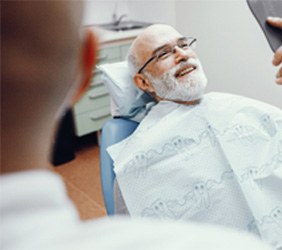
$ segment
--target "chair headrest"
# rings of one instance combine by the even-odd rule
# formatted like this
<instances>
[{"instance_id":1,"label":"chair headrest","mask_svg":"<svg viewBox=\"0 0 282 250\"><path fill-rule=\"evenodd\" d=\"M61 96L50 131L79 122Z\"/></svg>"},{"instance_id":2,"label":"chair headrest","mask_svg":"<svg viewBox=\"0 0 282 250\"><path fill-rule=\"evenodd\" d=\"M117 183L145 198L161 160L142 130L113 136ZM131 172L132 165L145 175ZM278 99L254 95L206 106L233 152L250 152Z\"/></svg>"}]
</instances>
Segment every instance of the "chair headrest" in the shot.
<instances>
[{"instance_id":1,"label":"chair headrest","mask_svg":"<svg viewBox=\"0 0 282 250\"><path fill-rule=\"evenodd\" d=\"M133 81L133 78L130 74L128 66L126 60L121 62L113 63L109 63L97 66L98 69L102 71L102 79L104 83L108 90L111 97L111 113L113 117L122 117L136 121L140 122L147 113L150 107L155 104L153 97L141 90L137 88Z\"/></svg>"}]
</instances>

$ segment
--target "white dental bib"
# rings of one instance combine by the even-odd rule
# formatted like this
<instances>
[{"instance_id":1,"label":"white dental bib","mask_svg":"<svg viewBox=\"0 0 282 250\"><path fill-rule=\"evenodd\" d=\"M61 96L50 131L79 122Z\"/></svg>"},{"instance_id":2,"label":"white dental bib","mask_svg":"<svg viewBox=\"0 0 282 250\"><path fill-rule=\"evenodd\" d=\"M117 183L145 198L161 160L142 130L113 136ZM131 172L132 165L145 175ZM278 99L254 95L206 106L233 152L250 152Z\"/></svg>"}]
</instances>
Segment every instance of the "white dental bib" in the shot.
<instances>
[{"instance_id":1,"label":"white dental bib","mask_svg":"<svg viewBox=\"0 0 282 250\"><path fill-rule=\"evenodd\" d=\"M156 105L142 122L132 136L107 149L114 161L116 175L122 194L131 216L137 216L167 218L177 220L190 220L227 226L252 232L259 235L266 241L276 247L282 246L282 111L276 107L243 97L227 94L211 93L204 96L200 104L193 106L187 106L167 101L163 101Z\"/></svg>"}]
</instances>

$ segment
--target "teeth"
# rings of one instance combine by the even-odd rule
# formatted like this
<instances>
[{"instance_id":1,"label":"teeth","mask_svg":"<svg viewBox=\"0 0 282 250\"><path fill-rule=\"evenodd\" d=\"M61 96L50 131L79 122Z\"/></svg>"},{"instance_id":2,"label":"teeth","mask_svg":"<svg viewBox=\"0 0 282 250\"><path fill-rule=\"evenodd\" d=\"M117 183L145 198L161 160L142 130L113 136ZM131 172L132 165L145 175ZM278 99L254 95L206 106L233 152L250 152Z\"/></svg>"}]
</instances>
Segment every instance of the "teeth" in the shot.
<instances>
[{"instance_id":1,"label":"teeth","mask_svg":"<svg viewBox=\"0 0 282 250\"><path fill-rule=\"evenodd\" d=\"M179 76L182 76L190 72L194 69L194 67L190 67L180 72Z\"/></svg>"}]
</instances>

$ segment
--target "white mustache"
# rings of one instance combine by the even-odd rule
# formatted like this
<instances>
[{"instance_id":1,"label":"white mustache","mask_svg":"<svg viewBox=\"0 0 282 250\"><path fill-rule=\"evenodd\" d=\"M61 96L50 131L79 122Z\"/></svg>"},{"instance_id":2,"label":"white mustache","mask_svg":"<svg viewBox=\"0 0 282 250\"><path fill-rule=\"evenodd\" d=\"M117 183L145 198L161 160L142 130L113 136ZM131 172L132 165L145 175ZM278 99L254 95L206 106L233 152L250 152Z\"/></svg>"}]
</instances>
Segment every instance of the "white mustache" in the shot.
<instances>
[{"instance_id":1,"label":"white mustache","mask_svg":"<svg viewBox=\"0 0 282 250\"><path fill-rule=\"evenodd\" d=\"M174 76L177 71L183 67L186 67L193 66L199 69L200 65L198 60L194 58L189 58L189 60L184 62L180 62L178 65L173 68L168 72L170 74L168 75Z\"/></svg>"}]
</instances>

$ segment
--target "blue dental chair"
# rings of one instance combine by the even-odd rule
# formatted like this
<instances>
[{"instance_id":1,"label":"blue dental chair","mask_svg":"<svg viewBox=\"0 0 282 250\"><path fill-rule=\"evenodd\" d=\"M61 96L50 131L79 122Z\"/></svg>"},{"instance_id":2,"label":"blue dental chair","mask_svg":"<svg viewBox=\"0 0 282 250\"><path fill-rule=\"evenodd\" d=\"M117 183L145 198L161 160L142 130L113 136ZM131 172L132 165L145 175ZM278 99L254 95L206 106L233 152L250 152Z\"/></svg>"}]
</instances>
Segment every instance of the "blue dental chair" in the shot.
<instances>
[{"instance_id":1,"label":"blue dental chair","mask_svg":"<svg viewBox=\"0 0 282 250\"><path fill-rule=\"evenodd\" d=\"M107 121L103 126L101 135L100 150L100 172L102 185L102 189L106 210L108 215L111 215L115 214L114 203L114 195L113 190L115 175L113 171L113 162L106 149L110 146L124 139L134 132L137 127L139 123L129 120L122 118L114 118Z\"/></svg>"}]
</instances>

